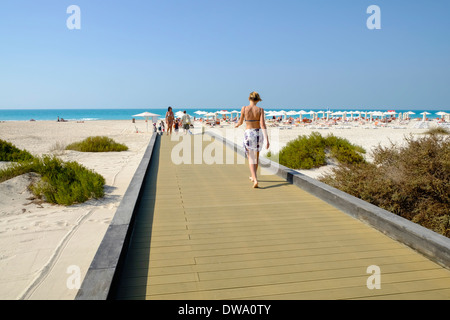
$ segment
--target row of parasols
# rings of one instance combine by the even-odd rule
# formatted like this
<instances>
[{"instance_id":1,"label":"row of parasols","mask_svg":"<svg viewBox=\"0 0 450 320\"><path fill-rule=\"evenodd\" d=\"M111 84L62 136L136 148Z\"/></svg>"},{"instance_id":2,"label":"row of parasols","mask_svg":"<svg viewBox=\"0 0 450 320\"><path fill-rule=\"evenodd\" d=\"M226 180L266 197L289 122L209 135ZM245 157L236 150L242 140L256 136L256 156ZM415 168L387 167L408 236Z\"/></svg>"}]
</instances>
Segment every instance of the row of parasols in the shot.
<instances>
[{"instance_id":1,"label":"row of parasols","mask_svg":"<svg viewBox=\"0 0 450 320\"><path fill-rule=\"evenodd\" d=\"M275 117L284 117L299 116L301 120L301 118L306 115L310 115L313 119L317 119L321 113L327 120L331 117L339 116L346 120L349 114L351 119L357 115L360 117L364 114L364 117L372 119L374 117L390 117L397 116L402 119L409 119L411 115L417 114L415 112L411 111L403 113L398 113L393 110L385 111L387 112L375 111L310 111L308 112L303 110L299 111L290 110L292 111L276 110L278 111L269 111L265 112L265 116L270 118ZM214 112L207 112L199 110L193 113L206 118L211 117L217 118L218 115L231 115L232 118L234 113L238 115L241 111L234 110L232 111L222 110ZM421 115L423 115L423 120L425 121L427 116L432 113L426 112L422 112ZM436 114L440 116L445 116L450 114L445 112L437 112Z\"/></svg>"},{"instance_id":2,"label":"row of parasols","mask_svg":"<svg viewBox=\"0 0 450 320\"><path fill-rule=\"evenodd\" d=\"M299 116L301 121L302 116L309 115L315 120L322 114L324 119L326 114L326 120L329 120L329 118L338 116L347 119L347 115L350 115L351 120L356 114L360 117L364 114L365 119L370 118L371 121L373 117L390 117L397 116L401 119L409 119L411 115L416 113L412 111L404 112L403 115L392 110L386 112L376 111L310 111L308 112L303 110L297 111L292 110L290 111L279 110L275 111L274 110L265 112L265 116L269 118L278 117L282 117L285 119L292 116ZM214 112L209 112L198 110L198 111L193 112L201 117L209 118L210 117L217 119L218 115L224 115L222 116L230 115L232 118L234 114L238 115L242 112L235 110L231 111L221 110ZM133 116L134 117L142 117L146 118L147 126L148 131L148 122L149 118L152 118L152 122L156 122L161 115L148 112L144 112ZM442 117L446 116L450 116L450 114L442 111L435 114ZM432 113L426 112L422 112L423 117L423 121L425 121L427 116ZM184 113L180 111L174 114L176 117L181 118Z\"/></svg>"}]
</instances>

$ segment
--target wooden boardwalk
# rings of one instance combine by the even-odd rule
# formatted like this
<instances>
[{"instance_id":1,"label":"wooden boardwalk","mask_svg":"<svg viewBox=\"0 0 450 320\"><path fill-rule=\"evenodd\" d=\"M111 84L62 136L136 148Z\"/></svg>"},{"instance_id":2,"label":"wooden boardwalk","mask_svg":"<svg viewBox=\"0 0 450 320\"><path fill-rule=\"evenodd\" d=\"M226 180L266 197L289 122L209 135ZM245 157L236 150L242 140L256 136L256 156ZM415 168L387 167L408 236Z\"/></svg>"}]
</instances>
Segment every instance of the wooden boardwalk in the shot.
<instances>
[{"instance_id":1,"label":"wooden boardwalk","mask_svg":"<svg viewBox=\"0 0 450 320\"><path fill-rule=\"evenodd\" d=\"M189 164L175 165L171 159L172 148L179 143L163 135L156 144L136 219L129 251L118 286L116 299L316 299L450 299L450 271L306 192L274 175L261 175L259 189L251 188L248 166L244 164L225 165ZM381 289L369 290L367 268L373 265L380 267Z\"/></svg>"}]
</instances>

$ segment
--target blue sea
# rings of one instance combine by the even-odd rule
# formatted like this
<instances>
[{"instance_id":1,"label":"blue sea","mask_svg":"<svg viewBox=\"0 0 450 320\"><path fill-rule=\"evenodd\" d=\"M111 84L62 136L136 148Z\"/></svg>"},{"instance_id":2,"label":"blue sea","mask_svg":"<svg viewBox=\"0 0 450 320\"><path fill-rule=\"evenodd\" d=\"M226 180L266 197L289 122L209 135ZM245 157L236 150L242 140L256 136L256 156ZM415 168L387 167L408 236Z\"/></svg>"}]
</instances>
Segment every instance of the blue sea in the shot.
<instances>
[{"instance_id":1,"label":"blue sea","mask_svg":"<svg viewBox=\"0 0 450 320\"><path fill-rule=\"evenodd\" d=\"M160 118L164 118L167 109L152 109L147 109L0 109L0 121L28 121L33 119L37 121L52 120L56 121L58 117L70 121L83 121L106 120L131 120L135 115L146 111L160 115ZM424 116L419 113L426 111L430 113L427 118L432 119L441 117L435 113L443 110L394 110L397 112L402 113L409 111L415 112L410 118L421 118ZM199 110L207 112L215 112L223 109L200 108L190 109L179 109L173 108L174 113L181 111L186 110L189 115L193 117L199 117L195 112ZM318 111L326 109L310 109L300 108L296 109L288 108L282 109L288 111L294 110L297 111L303 110L308 111ZM349 109L330 109L330 111L353 111ZM270 110L282 110L278 107L273 109L265 107L266 112ZM360 109L360 111L389 111L380 109L376 110L364 110ZM237 110L241 110L240 109L227 109L228 111ZM308 114L301 117L310 117Z\"/></svg>"}]
</instances>

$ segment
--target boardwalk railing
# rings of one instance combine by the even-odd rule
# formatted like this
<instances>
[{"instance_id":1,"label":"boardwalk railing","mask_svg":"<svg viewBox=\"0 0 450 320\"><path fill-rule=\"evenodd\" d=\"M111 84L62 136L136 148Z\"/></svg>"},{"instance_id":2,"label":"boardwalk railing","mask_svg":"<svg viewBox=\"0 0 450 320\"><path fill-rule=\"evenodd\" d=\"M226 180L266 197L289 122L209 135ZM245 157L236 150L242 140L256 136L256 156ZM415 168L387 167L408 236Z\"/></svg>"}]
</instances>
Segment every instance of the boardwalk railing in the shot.
<instances>
[{"instance_id":1,"label":"boardwalk railing","mask_svg":"<svg viewBox=\"0 0 450 320\"><path fill-rule=\"evenodd\" d=\"M127 249L132 230L135 209L139 199L143 182L146 176L158 134L154 133L139 166L138 167L122 200L91 264L75 299L78 300L104 300L108 299L109 295L113 290L113 286L115 282L115 277L120 273L119 270Z\"/></svg>"}]
</instances>

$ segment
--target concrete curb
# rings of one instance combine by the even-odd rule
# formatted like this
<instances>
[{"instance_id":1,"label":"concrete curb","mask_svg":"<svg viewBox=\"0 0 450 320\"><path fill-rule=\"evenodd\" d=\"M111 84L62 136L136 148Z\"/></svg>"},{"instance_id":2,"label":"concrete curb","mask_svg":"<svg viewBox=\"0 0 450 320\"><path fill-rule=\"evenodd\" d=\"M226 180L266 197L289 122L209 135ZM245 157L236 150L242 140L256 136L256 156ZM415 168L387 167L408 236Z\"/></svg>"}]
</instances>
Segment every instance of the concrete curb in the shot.
<instances>
[{"instance_id":1,"label":"concrete curb","mask_svg":"<svg viewBox=\"0 0 450 320\"><path fill-rule=\"evenodd\" d=\"M381 232L393 239L410 247L431 260L450 270L450 239L399 216L339 190L272 161L264 157L260 157L260 161L264 167L280 177L335 207L347 214L359 220ZM245 155L244 149L233 142L229 141L217 133L208 130L207 134L217 139L221 139L227 146L232 148L241 155Z\"/></svg>"},{"instance_id":2,"label":"concrete curb","mask_svg":"<svg viewBox=\"0 0 450 320\"><path fill-rule=\"evenodd\" d=\"M113 218L90 266L75 299L76 300L107 300L109 295L124 256L125 256L132 230L132 226L134 219L134 213L140 194L142 185L144 181L151 158L157 137L157 133L154 133L145 152L143 157Z\"/></svg>"}]
</instances>

